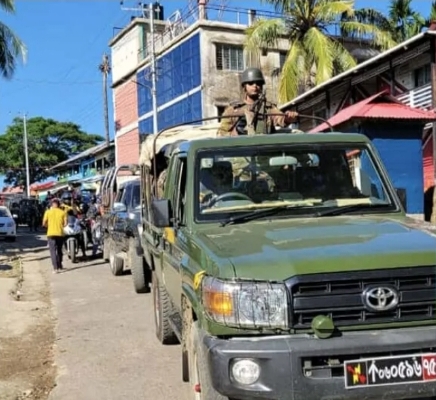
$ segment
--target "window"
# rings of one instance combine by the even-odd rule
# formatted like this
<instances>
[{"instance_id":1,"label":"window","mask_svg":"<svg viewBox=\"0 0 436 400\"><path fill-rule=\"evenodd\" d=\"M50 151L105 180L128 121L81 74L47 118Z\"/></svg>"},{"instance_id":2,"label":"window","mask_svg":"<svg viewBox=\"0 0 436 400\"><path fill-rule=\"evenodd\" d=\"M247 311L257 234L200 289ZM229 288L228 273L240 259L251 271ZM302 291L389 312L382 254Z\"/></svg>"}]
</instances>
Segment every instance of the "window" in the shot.
<instances>
[{"instance_id":1,"label":"window","mask_svg":"<svg viewBox=\"0 0 436 400\"><path fill-rule=\"evenodd\" d=\"M285 52L280 52L279 55L279 67L281 71L283 67L287 57L287 53Z\"/></svg>"},{"instance_id":2,"label":"window","mask_svg":"<svg viewBox=\"0 0 436 400\"><path fill-rule=\"evenodd\" d=\"M132 193L131 206L134 209L139 208L141 204L140 195L140 186L138 183L137 185L133 185Z\"/></svg>"},{"instance_id":3,"label":"window","mask_svg":"<svg viewBox=\"0 0 436 400\"><path fill-rule=\"evenodd\" d=\"M143 26L140 27L139 32L140 37L139 38L140 47L139 52L139 61L143 60L147 57L148 53L148 42L147 44L148 38L148 31L147 27L143 25Z\"/></svg>"},{"instance_id":4,"label":"window","mask_svg":"<svg viewBox=\"0 0 436 400\"><path fill-rule=\"evenodd\" d=\"M173 194L174 214L174 218L180 223L184 225L185 221L184 219L185 215L186 193L186 158L179 158L178 163L178 168L176 184L177 185L177 189Z\"/></svg>"},{"instance_id":5,"label":"window","mask_svg":"<svg viewBox=\"0 0 436 400\"><path fill-rule=\"evenodd\" d=\"M130 209L132 196L132 187L133 186L129 185L125 187L124 192L123 200L122 201L125 205L127 209Z\"/></svg>"},{"instance_id":6,"label":"window","mask_svg":"<svg viewBox=\"0 0 436 400\"><path fill-rule=\"evenodd\" d=\"M427 84L431 82L431 68L430 64L426 65L414 70L415 87L420 87Z\"/></svg>"},{"instance_id":7,"label":"window","mask_svg":"<svg viewBox=\"0 0 436 400\"><path fill-rule=\"evenodd\" d=\"M124 188L120 188L120 189L118 192L115 188L115 190L117 193L116 197L115 198L115 202L122 202L123 197L124 193Z\"/></svg>"},{"instance_id":8,"label":"window","mask_svg":"<svg viewBox=\"0 0 436 400\"><path fill-rule=\"evenodd\" d=\"M312 149L305 145L278 145L260 148L256 146L200 151L196 166L196 193L194 197L197 218L201 221L221 221L233 216L241 215L249 211L287 206L287 209L270 218L297 217L303 215L311 215L322 210L334 209L338 207L356 205L358 213L381 213L396 210L388 188L368 147L349 144L340 145L329 143L317 143ZM350 162L350 157L359 157L355 162Z\"/></svg>"},{"instance_id":9,"label":"window","mask_svg":"<svg viewBox=\"0 0 436 400\"><path fill-rule=\"evenodd\" d=\"M220 44L216 44L216 64L218 70L239 71L244 71L243 47L241 46L230 45Z\"/></svg>"}]
</instances>

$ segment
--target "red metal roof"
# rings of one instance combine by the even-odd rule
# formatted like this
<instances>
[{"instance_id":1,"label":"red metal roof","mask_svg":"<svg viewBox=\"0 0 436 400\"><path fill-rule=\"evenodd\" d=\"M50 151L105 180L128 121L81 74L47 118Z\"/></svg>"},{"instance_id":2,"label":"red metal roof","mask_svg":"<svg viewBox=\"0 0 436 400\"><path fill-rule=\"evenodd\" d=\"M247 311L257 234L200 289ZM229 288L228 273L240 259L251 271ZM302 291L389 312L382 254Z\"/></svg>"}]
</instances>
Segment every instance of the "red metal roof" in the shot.
<instances>
[{"instance_id":1,"label":"red metal roof","mask_svg":"<svg viewBox=\"0 0 436 400\"><path fill-rule=\"evenodd\" d=\"M31 190L42 190L49 189L54 186L56 182L52 181L48 182L42 183L35 183L30 186Z\"/></svg>"},{"instance_id":2,"label":"red metal roof","mask_svg":"<svg viewBox=\"0 0 436 400\"><path fill-rule=\"evenodd\" d=\"M364 100L354 104L342 110L330 118L328 121L333 127L355 118L376 119L408 120L431 121L436 121L436 113L432 111L426 111L408 106L388 94L385 90ZM322 123L308 132L310 133L320 132L330 128L327 123Z\"/></svg>"}]
</instances>

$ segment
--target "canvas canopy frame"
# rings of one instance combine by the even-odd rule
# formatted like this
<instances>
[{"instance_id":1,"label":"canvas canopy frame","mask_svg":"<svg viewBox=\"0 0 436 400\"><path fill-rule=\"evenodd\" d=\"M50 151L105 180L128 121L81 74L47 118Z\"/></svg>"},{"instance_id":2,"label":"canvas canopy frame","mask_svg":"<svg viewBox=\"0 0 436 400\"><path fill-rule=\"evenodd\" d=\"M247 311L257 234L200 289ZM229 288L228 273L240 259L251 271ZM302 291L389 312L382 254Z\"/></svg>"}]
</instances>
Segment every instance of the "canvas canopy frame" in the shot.
<instances>
[{"instance_id":1,"label":"canvas canopy frame","mask_svg":"<svg viewBox=\"0 0 436 400\"><path fill-rule=\"evenodd\" d=\"M141 152L139 161L140 165L144 165L151 168L154 157L167 145L180 141L190 141L203 139L216 138L220 123L214 123L199 125L184 125L172 128L156 134L148 135L141 146Z\"/></svg>"}]
</instances>

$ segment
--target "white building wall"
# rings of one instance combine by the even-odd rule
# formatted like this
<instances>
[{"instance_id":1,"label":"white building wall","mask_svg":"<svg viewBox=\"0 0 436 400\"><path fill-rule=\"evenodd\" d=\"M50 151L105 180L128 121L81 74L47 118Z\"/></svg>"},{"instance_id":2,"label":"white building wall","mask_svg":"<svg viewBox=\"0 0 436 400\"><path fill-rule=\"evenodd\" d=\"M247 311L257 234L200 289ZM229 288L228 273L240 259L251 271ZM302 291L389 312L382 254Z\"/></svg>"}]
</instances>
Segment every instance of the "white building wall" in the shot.
<instances>
[{"instance_id":1,"label":"white building wall","mask_svg":"<svg viewBox=\"0 0 436 400\"><path fill-rule=\"evenodd\" d=\"M128 31L111 47L111 59L112 63L111 65L112 69L111 73L113 82L118 80L131 71L138 65L138 61L140 46L140 34L142 33L140 25L136 25Z\"/></svg>"},{"instance_id":2,"label":"white building wall","mask_svg":"<svg viewBox=\"0 0 436 400\"><path fill-rule=\"evenodd\" d=\"M240 79L242 70L217 70L216 46L222 44L235 45L243 47L245 38L245 27L241 27L237 29L222 29L212 26L202 26L201 31L201 61L203 96L203 113L204 117L212 117L217 115L217 106L227 106L231 101L241 100L242 94ZM244 67L260 67L263 71L266 82L266 90L268 99L273 102L276 102L278 89L278 78L273 76L280 67L280 51L286 51L289 46L286 41L282 41L279 45L279 49L269 50L265 54L261 54L253 60L249 61L246 53L244 51Z\"/></svg>"}]
</instances>

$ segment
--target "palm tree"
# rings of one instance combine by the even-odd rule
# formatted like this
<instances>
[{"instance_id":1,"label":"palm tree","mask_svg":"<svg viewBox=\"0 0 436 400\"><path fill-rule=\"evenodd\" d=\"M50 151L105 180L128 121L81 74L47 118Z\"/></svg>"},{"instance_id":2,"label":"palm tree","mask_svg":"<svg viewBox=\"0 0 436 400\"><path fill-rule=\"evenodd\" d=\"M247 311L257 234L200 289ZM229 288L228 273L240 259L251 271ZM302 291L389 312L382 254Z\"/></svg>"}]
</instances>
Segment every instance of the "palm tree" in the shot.
<instances>
[{"instance_id":1,"label":"palm tree","mask_svg":"<svg viewBox=\"0 0 436 400\"><path fill-rule=\"evenodd\" d=\"M411 4L412 0L392 0L389 9L389 19L393 27L394 38L399 42L404 41L418 34L426 22L422 15L412 9Z\"/></svg>"},{"instance_id":2,"label":"palm tree","mask_svg":"<svg viewBox=\"0 0 436 400\"><path fill-rule=\"evenodd\" d=\"M432 3L430 11L430 13L429 17L426 21L425 26L428 27L431 25L431 22L436 21L436 0L434 0Z\"/></svg>"},{"instance_id":3,"label":"palm tree","mask_svg":"<svg viewBox=\"0 0 436 400\"><path fill-rule=\"evenodd\" d=\"M275 46L280 38L285 37L290 41L290 48L283 66L279 86L279 102L286 102L298 95L298 88L309 81L317 85L329 79L336 74L356 66L356 60L343 45L342 38L330 35L329 30L332 26L339 25L344 35L367 40L373 45L383 50L391 47L396 44L390 33L381 29L376 25L360 21L355 17L354 0L263 0L263 2L273 5L278 13L284 16L274 19L260 19L247 29L245 47L249 56L257 55L259 49Z\"/></svg>"},{"instance_id":4,"label":"palm tree","mask_svg":"<svg viewBox=\"0 0 436 400\"><path fill-rule=\"evenodd\" d=\"M26 55L26 48L23 43L8 26L0 22L0 73L4 78L9 79L12 77L15 70L17 58L21 57L23 61L25 61ZM0 8L7 13L15 13L15 7L14 0L0 0Z\"/></svg>"},{"instance_id":5,"label":"palm tree","mask_svg":"<svg viewBox=\"0 0 436 400\"><path fill-rule=\"evenodd\" d=\"M412 0L390 0L388 15L386 16L380 12L370 9L366 9L364 8L356 11L355 18L361 22L369 23L377 26L384 31L389 31L396 42L400 43L412 37L421 32L426 23L426 21L421 14L415 11L412 7Z\"/></svg>"}]
</instances>

